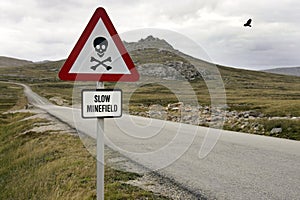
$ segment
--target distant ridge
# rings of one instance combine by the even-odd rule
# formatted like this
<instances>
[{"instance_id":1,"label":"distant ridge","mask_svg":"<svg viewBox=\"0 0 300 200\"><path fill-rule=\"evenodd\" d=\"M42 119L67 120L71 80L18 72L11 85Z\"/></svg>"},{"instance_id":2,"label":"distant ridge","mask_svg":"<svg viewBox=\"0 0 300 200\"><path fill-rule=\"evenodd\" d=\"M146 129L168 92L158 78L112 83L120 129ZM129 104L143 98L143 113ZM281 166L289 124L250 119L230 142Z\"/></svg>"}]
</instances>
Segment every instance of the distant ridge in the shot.
<instances>
[{"instance_id":1,"label":"distant ridge","mask_svg":"<svg viewBox=\"0 0 300 200\"><path fill-rule=\"evenodd\" d=\"M129 52L135 50L140 49L151 48L166 49L170 50L174 50L174 49L168 42L163 39L161 39L154 37L151 35L150 35L144 39L141 39L137 42L129 42L123 41L126 48Z\"/></svg>"},{"instance_id":2,"label":"distant ridge","mask_svg":"<svg viewBox=\"0 0 300 200\"><path fill-rule=\"evenodd\" d=\"M289 67L287 68L278 68L272 69L262 70L265 72L284 75L296 76L300 77L300 67Z\"/></svg>"},{"instance_id":3,"label":"distant ridge","mask_svg":"<svg viewBox=\"0 0 300 200\"><path fill-rule=\"evenodd\" d=\"M34 62L25 60L13 58L2 56L0 56L0 67L16 67L25 65L30 64L34 64L32 63Z\"/></svg>"}]
</instances>

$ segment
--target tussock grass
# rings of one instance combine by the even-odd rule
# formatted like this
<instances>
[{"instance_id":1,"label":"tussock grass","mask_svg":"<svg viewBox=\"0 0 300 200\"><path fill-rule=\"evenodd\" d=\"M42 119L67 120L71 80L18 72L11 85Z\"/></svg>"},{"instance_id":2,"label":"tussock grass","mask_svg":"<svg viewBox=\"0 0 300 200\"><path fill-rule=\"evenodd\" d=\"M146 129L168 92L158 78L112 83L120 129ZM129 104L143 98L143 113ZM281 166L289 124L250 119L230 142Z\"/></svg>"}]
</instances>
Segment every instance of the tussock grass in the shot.
<instances>
[{"instance_id":1,"label":"tussock grass","mask_svg":"<svg viewBox=\"0 0 300 200\"><path fill-rule=\"evenodd\" d=\"M27 120L20 120L33 115L28 113L15 113L13 114L2 114L0 128L0 199L70 199L96 199L96 161L87 151L77 136L50 132L39 133L31 132L24 133L32 128L38 123L46 121L38 118ZM119 171L106 166L105 171L105 193L106 199L168 199L136 187L126 184L125 182L140 177L140 175L133 173Z\"/></svg>"},{"instance_id":2,"label":"tussock grass","mask_svg":"<svg viewBox=\"0 0 300 200\"><path fill-rule=\"evenodd\" d=\"M266 131L266 135L270 136L283 138L296 140L300 141L300 125L299 121L294 120L280 119L274 119L270 120L266 119L261 119L257 122L263 125ZM279 133L271 133L271 130L274 128L281 128L283 132Z\"/></svg>"},{"instance_id":3,"label":"tussock grass","mask_svg":"<svg viewBox=\"0 0 300 200\"><path fill-rule=\"evenodd\" d=\"M0 113L4 112L8 110L15 110L23 108L26 105L27 101L26 97L24 97L23 92L23 87L12 84L0 82Z\"/></svg>"},{"instance_id":4,"label":"tussock grass","mask_svg":"<svg viewBox=\"0 0 300 200\"><path fill-rule=\"evenodd\" d=\"M31 113L3 113L12 108L16 108L23 105L25 98L22 94L23 88L0 83L0 93L6 95L1 95L1 102L10 102L11 104L2 107L0 115L0 199L11 200L26 200L59 199L63 200L68 199L96 199L96 162L95 158L91 156L82 143L78 136L69 134L63 134L51 130L40 133L28 131L39 124L49 122L45 119L36 118L26 119L34 114ZM128 172L124 172L105 166L105 199L168 199L163 197L125 183L126 181L137 179L140 175Z\"/></svg>"},{"instance_id":5,"label":"tussock grass","mask_svg":"<svg viewBox=\"0 0 300 200\"><path fill-rule=\"evenodd\" d=\"M67 101L69 105L72 105L72 96L73 84L72 84L69 82L57 82L51 83L45 82L47 83L39 84L32 84L31 87L33 90L42 96L48 99L49 99L53 97L59 97Z\"/></svg>"},{"instance_id":6,"label":"tussock grass","mask_svg":"<svg viewBox=\"0 0 300 200\"><path fill-rule=\"evenodd\" d=\"M227 103L231 110L245 111L248 110L255 110L263 113L269 116L300 116L300 77L279 75L256 71L232 68L223 66L204 63L200 59L198 64L208 67L218 67L222 77L226 91ZM9 80L27 83L31 85L35 91L46 98L50 98L56 96L66 100L71 104L73 82L63 82L59 80L57 74L64 61L51 62L38 64L31 64L26 66L20 67L0 68L0 80ZM132 106L142 103L150 104L166 104L169 100L169 103L178 101L171 92L166 90L163 86L159 86L154 84L149 84L140 88L135 92L131 101ZM140 50L134 51L130 53L136 65L148 63L154 63L163 64L168 61L174 61L187 62L183 58L173 53L165 51L158 51L158 49L148 48ZM190 82L196 93L199 103L203 105L210 105L210 99L209 92L205 83L202 79L197 79ZM125 83L119 85L126 95L126 89L131 86ZM184 91L182 84L176 83L178 91ZM107 87L113 87L115 83L106 83ZM189 99L188 94L185 99Z\"/></svg>"},{"instance_id":7,"label":"tussock grass","mask_svg":"<svg viewBox=\"0 0 300 200\"><path fill-rule=\"evenodd\" d=\"M240 111L251 110L256 110L263 113L268 116L300 116L300 77L287 76L281 75L271 74L263 72L254 71L237 69L220 66L219 67L225 85L227 97L227 102L231 109Z\"/></svg>"},{"instance_id":8,"label":"tussock grass","mask_svg":"<svg viewBox=\"0 0 300 200\"><path fill-rule=\"evenodd\" d=\"M199 66L203 66L203 70L212 67L218 67L223 80L226 94L226 99L229 110L244 111L252 110L263 113L266 116L271 117L300 116L300 77L288 76L267 73L263 72L239 69L205 63L198 59ZM10 80L23 82L32 86L34 91L49 99L56 96L67 101L70 106L72 99L73 82L61 82L57 76L58 72L64 61L58 61L39 64L33 64L22 67L0 68L0 80ZM131 95L129 91L133 87L135 83L130 84L126 83L118 84L118 87L123 90L124 98L124 102L130 98L129 105L124 105L125 110L128 107L131 112L139 112L141 103L147 106L154 104L158 104L165 106L169 103L174 103L180 101L169 89L159 84L159 79L157 83L145 85L139 88ZM210 105L211 101L208 89L203 79L199 78L189 82L169 81L179 92L181 97L187 100L192 98L194 92L200 105ZM136 65L151 63L163 64L170 61L188 62L174 53L151 48L144 48L130 53ZM12 106L12 101L0 102L0 111L1 109L1 103L4 108ZM115 83L105 83L105 88L114 88ZM186 92L185 88L188 84L193 88L193 92ZM75 99L79 103L80 94Z\"/></svg>"},{"instance_id":9,"label":"tussock grass","mask_svg":"<svg viewBox=\"0 0 300 200\"><path fill-rule=\"evenodd\" d=\"M2 115L2 122L0 128L0 161L0 186L1 190L0 195L0 199L91 199L95 196L94 185L95 174L93 158L88 154L77 137L68 135L29 132L26 134L21 134L29 130L37 123L44 122L44 119L35 119L20 121L19 120L32 114L20 113L16 113L9 116ZM83 179L91 180L85 184L81 184Z\"/></svg>"}]
</instances>

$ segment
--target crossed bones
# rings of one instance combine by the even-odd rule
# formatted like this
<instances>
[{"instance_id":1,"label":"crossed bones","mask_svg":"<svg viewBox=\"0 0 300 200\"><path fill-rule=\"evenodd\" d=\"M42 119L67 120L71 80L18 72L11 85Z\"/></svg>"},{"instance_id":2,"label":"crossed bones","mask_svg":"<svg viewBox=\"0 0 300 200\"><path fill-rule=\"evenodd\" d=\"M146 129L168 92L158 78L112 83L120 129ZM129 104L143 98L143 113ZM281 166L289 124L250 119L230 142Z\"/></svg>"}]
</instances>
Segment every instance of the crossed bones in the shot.
<instances>
[{"instance_id":1,"label":"crossed bones","mask_svg":"<svg viewBox=\"0 0 300 200\"><path fill-rule=\"evenodd\" d=\"M107 65L107 64L104 63L108 62L112 62L112 61L111 57L106 58L105 60L101 61L97 59L92 56L90 60L90 62L95 62L99 63L91 67L89 67L95 71L97 68L98 67L102 65L104 67L105 67L108 72L111 68L112 70L112 67Z\"/></svg>"}]
</instances>

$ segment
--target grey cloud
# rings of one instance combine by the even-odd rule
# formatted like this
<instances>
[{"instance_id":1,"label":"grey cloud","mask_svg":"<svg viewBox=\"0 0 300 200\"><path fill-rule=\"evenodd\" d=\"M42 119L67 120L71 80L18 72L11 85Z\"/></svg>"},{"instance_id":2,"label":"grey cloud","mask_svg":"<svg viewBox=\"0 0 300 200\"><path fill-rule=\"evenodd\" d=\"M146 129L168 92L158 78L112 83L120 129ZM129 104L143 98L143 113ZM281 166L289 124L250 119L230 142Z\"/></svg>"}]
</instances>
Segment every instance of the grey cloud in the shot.
<instances>
[{"instance_id":1,"label":"grey cloud","mask_svg":"<svg viewBox=\"0 0 300 200\"><path fill-rule=\"evenodd\" d=\"M197 19L202 11L202 10L209 11L213 11L217 6L217 1L215 0L207 1L189 0L185 0L187 1L181 1L173 2L171 7L169 1L155 1L156 6L157 10L154 10L155 15L160 15L164 16L174 23L180 23L188 21L190 19Z\"/></svg>"},{"instance_id":2,"label":"grey cloud","mask_svg":"<svg viewBox=\"0 0 300 200\"><path fill-rule=\"evenodd\" d=\"M258 42L260 43L255 43L252 45L253 46L248 49L251 51L259 52L264 51L268 51L273 50L272 44L268 43L262 43Z\"/></svg>"},{"instance_id":3,"label":"grey cloud","mask_svg":"<svg viewBox=\"0 0 300 200\"><path fill-rule=\"evenodd\" d=\"M119 33L137 28L154 27L174 30L189 37L201 45L202 47L215 62L226 65L239 67L260 68L264 66L289 65L296 65L300 63L300 57L297 55L300 49L300 2L296 0L283 1L275 0L265 0L255 1L241 0L237 1L229 0L203 0L167 1L155 0L151 1L141 0L115 0L98 2L93 0L67 0L63 1L55 0L51 1L41 0L15 0L14 2L6 1L0 2L1 43L0 54L35 60L62 58L67 57L97 6L101 5L105 7ZM243 28L243 23L249 18L253 18L253 27L248 29Z\"/></svg>"}]
</instances>

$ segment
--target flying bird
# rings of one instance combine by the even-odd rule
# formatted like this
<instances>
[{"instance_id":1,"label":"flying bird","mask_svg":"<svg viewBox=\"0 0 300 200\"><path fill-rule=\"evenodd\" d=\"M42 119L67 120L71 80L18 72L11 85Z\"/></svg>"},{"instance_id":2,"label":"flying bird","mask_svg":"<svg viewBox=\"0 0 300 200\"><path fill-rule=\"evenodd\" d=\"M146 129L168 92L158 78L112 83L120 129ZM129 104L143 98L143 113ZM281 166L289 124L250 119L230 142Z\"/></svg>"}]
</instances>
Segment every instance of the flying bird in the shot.
<instances>
[{"instance_id":1,"label":"flying bird","mask_svg":"<svg viewBox=\"0 0 300 200\"><path fill-rule=\"evenodd\" d=\"M245 27L249 26L247 27L251 27L251 25L252 19L249 19L244 25Z\"/></svg>"}]
</instances>

